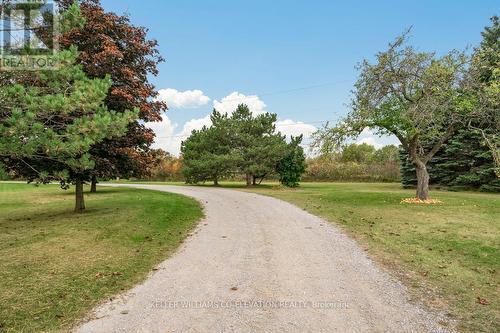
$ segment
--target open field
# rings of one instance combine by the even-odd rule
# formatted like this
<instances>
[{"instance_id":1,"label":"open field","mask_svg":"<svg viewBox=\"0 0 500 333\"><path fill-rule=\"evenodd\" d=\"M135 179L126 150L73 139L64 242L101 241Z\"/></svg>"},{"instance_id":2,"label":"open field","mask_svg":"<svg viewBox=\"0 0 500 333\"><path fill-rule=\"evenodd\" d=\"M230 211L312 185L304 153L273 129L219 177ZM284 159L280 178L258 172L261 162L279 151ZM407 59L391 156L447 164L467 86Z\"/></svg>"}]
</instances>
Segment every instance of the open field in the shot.
<instances>
[{"instance_id":1,"label":"open field","mask_svg":"<svg viewBox=\"0 0 500 333\"><path fill-rule=\"evenodd\" d=\"M73 191L62 191L56 186L35 187L30 185L0 183L0 256L2 260L0 267L0 332L27 332L56 331L67 329L97 304L143 280L155 265L170 255L178 246L202 216L201 208L194 200L174 194L132 189L99 188L98 194L86 195L87 209L86 214L73 214L74 196Z\"/></svg>"},{"instance_id":2,"label":"open field","mask_svg":"<svg viewBox=\"0 0 500 333\"><path fill-rule=\"evenodd\" d=\"M373 258L395 273L408 285L415 296L432 308L445 311L450 314L450 318L459 320L458 327L463 332L500 332L500 290L499 286L500 260L500 195L465 192L430 191L432 197L442 200L444 204L428 206L401 204L401 199L414 196L414 190L402 190L398 184L334 183L304 183L299 189L285 189L279 186L269 185L244 190L272 196L292 203L339 225L363 246ZM229 184L233 188L239 185Z\"/></svg>"}]
</instances>

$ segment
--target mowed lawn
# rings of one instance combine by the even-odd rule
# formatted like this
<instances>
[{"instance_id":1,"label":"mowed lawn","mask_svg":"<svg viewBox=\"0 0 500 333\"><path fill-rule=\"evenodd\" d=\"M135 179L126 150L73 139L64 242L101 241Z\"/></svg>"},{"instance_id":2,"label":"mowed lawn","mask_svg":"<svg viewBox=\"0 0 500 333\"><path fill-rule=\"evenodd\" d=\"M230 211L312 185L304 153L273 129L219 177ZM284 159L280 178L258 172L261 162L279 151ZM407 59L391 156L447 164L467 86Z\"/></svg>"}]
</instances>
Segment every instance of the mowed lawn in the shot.
<instances>
[{"instance_id":1,"label":"mowed lawn","mask_svg":"<svg viewBox=\"0 0 500 333\"><path fill-rule=\"evenodd\" d=\"M64 191L55 186L45 186L35 187L31 185L0 183L0 332L39 332L67 330L90 311L96 304L140 282L160 262L175 250L202 216L201 206L192 199L178 195L160 192L134 189L98 188L98 194L86 195L87 213L79 215L73 214L74 191Z\"/></svg>"},{"instance_id":2,"label":"mowed lawn","mask_svg":"<svg viewBox=\"0 0 500 333\"><path fill-rule=\"evenodd\" d=\"M333 183L303 183L299 189L286 189L271 185L265 185L249 190L288 201L338 225L358 241L367 250L369 255L397 274L410 288L410 292L430 307L448 313L451 320L459 320L458 329L464 332L500 332L500 289L499 285L500 259L500 195L464 192L431 191L431 196L444 202L439 205L420 205L400 204L401 198L414 197L414 190L402 190L399 184Z\"/></svg>"}]
</instances>

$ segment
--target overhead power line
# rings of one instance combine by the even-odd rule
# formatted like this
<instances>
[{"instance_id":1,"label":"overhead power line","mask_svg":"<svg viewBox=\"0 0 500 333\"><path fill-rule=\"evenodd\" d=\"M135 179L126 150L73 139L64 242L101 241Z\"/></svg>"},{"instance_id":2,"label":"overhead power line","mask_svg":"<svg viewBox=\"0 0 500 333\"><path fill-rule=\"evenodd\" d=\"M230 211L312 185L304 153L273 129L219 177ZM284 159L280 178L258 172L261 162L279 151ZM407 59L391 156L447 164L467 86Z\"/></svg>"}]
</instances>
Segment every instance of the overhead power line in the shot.
<instances>
[{"instance_id":1,"label":"overhead power line","mask_svg":"<svg viewBox=\"0 0 500 333\"><path fill-rule=\"evenodd\" d=\"M270 96L274 95L285 94L294 92L314 89L324 87L335 85L343 83L351 82L351 80L344 80L340 81L328 82L326 83L313 85L300 87L277 91L272 92L260 93L256 93L248 95L242 97L228 98L230 99L223 98L220 102L225 101L223 102L228 102L241 100L254 99L258 98L262 96Z\"/></svg>"},{"instance_id":2,"label":"overhead power line","mask_svg":"<svg viewBox=\"0 0 500 333\"><path fill-rule=\"evenodd\" d=\"M300 126L306 125L308 125L315 126L312 124L324 124L328 122L332 122L336 120L331 119L329 120L324 120L308 122L298 122L291 124L282 124L278 126L281 127ZM182 135L162 136L157 136L154 138L158 139L162 139L181 138L186 138L190 136L192 134L188 134L186 135Z\"/></svg>"}]
</instances>

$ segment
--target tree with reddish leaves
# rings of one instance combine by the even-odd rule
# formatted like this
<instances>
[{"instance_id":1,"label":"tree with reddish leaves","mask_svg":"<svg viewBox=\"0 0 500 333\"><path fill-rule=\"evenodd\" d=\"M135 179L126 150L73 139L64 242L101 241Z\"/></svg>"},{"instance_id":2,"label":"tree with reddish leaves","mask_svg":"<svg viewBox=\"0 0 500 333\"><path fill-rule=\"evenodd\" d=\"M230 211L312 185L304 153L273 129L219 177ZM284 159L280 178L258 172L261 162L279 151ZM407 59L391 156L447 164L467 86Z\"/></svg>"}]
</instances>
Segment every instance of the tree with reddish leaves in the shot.
<instances>
[{"instance_id":1,"label":"tree with reddish leaves","mask_svg":"<svg viewBox=\"0 0 500 333\"><path fill-rule=\"evenodd\" d=\"M79 52L78 62L89 78L104 78L109 75L113 83L104 103L110 109L120 113L128 110L139 109L139 119L128 126L127 132L123 137L106 140L93 146L90 152L91 158L95 163L95 168L83 175L78 175L78 179L83 179L92 183L91 191L95 191L97 179L126 178L144 176L149 170L148 164L154 159L149 150L155 136L152 130L144 126L143 122L161 121L161 113L168 108L164 102L156 100L157 92L147 78L151 75L157 76L158 72L157 65L164 60L159 53L156 40L147 39L147 28L133 26L128 17L105 11L98 0L80 0L78 2L85 24L82 28L74 29L60 36L60 48L68 48L73 45L77 47ZM4 72L0 73L0 84L20 83L25 86L39 86L41 82L36 82L36 77L26 72L19 71L15 73ZM17 176L32 179L36 178L31 169L26 169L14 159L6 159L4 162L7 168ZM56 0L61 12L66 10L75 2L72 0ZM47 31L40 29L35 31L39 38L45 42L50 42ZM46 161L30 161L30 165L35 165Z\"/></svg>"},{"instance_id":2,"label":"tree with reddish leaves","mask_svg":"<svg viewBox=\"0 0 500 333\"><path fill-rule=\"evenodd\" d=\"M133 26L128 17L105 11L100 4L99 0L81 0L80 5L81 12L87 23L83 28L74 30L62 36L61 41L61 47L77 46L80 53L79 60L89 78L102 78L109 74L114 82L105 102L108 108L119 112L136 108L140 110L139 119L145 122L161 121L161 114L167 107L165 103L155 99L157 92L152 84L148 82L148 75L158 75L157 65L164 60L159 53L156 40L148 40L146 28ZM147 169L146 166L149 160L149 148L154 139L154 134L151 129L145 127L139 120L130 125L127 134L118 139L108 140L93 147L90 153L97 166L89 175L92 183L91 190L95 192L96 178L112 178L116 177L125 178L142 176ZM72 4L73 0L58 0L62 11Z\"/></svg>"}]
</instances>

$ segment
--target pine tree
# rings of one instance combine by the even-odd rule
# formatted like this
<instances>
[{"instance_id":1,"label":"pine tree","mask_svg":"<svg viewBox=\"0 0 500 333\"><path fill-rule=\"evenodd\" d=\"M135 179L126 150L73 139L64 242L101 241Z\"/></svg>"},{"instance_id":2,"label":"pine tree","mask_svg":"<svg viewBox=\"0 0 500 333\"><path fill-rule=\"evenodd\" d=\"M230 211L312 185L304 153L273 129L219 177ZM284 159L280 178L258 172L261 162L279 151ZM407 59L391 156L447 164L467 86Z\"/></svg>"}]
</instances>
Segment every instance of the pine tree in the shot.
<instances>
[{"instance_id":1,"label":"pine tree","mask_svg":"<svg viewBox=\"0 0 500 333\"><path fill-rule=\"evenodd\" d=\"M97 164L92 171L89 179L94 190L97 178L106 179L117 177L124 178L144 176L148 169L148 165L153 157L150 151L150 147L154 140L154 132L143 124L145 122L160 121L162 112L166 110L166 104L157 98L158 92L150 82L150 78L158 74L157 66L163 60L157 48L157 41L148 39L146 28L133 25L128 17L109 12L104 9L98 0L79 0L79 6L86 23L82 28L73 30L62 35L61 46L77 45L79 52L78 63L82 65L84 72L91 78L104 78L109 74L113 82L105 101L107 107L118 112L122 112L136 108L139 108L139 118L128 126L126 135L110 140L105 140L91 148L91 159ZM63 9L71 5L74 0L58 0L59 5Z\"/></svg>"},{"instance_id":2,"label":"pine tree","mask_svg":"<svg viewBox=\"0 0 500 333\"><path fill-rule=\"evenodd\" d=\"M212 126L193 131L190 137L182 143L183 173L188 183L197 183L212 180L217 186L219 179L237 173L244 174L248 186L255 185L267 176L280 172L284 183L296 186L304 169L304 156L302 148L300 147L301 137L293 138L291 143L287 145L285 137L275 130L276 114L266 113L254 116L246 105L241 104L231 115L218 113L215 109L211 116Z\"/></svg>"},{"instance_id":3,"label":"pine tree","mask_svg":"<svg viewBox=\"0 0 500 333\"><path fill-rule=\"evenodd\" d=\"M214 182L214 185L218 185L219 179L229 175L235 164L232 153L230 130L227 115L223 115L214 110L211 116L212 126L208 127L204 127L200 130L194 130L189 138L182 143L181 150L183 158L183 173L186 179L187 183L195 183L204 182L210 180Z\"/></svg>"},{"instance_id":4,"label":"pine tree","mask_svg":"<svg viewBox=\"0 0 500 333\"><path fill-rule=\"evenodd\" d=\"M276 132L275 125L277 118L276 114L266 113L255 116L252 114L247 105L241 104L237 108L233 113L230 118L235 158L238 170L243 173L246 177L247 186L256 185L258 181L262 181L267 176L275 171L278 161L282 159L286 152L286 144L285 139L281 134Z\"/></svg>"},{"instance_id":5,"label":"pine tree","mask_svg":"<svg viewBox=\"0 0 500 333\"><path fill-rule=\"evenodd\" d=\"M75 212L81 212L85 209L83 193L83 184L87 174L96 164L91 160L89 152L92 146L108 138L119 137L126 132L128 124L136 119L139 110L117 113L107 108L104 102L112 83L109 76L102 79L89 79L80 65L76 65L78 52L74 46L57 54L60 66L57 70L40 71L32 73L34 85L8 84L0 86L1 107L0 112L0 155L3 159L16 161L32 172L28 173L28 180L46 183L53 180L58 180L63 188L68 188L71 182L76 185ZM78 6L73 4L62 16L62 27L63 31L83 23Z\"/></svg>"}]
</instances>

